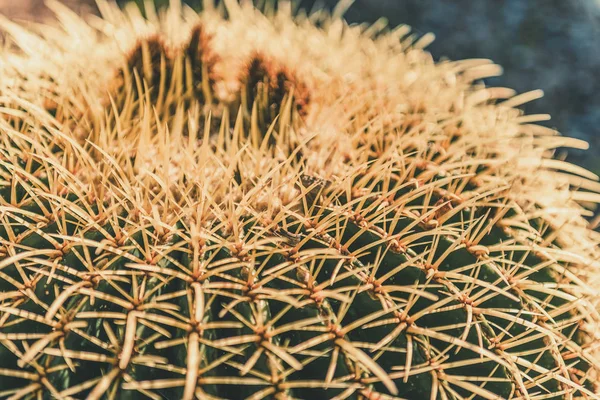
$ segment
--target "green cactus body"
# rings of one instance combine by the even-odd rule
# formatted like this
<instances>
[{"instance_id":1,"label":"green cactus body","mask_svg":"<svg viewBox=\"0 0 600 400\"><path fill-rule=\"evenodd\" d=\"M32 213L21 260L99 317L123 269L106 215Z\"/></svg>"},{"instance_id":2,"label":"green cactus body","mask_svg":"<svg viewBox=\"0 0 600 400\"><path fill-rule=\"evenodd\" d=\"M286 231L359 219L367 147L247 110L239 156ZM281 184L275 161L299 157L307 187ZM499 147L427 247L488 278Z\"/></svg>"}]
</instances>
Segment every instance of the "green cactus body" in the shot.
<instances>
[{"instance_id":1,"label":"green cactus body","mask_svg":"<svg viewBox=\"0 0 600 400\"><path fill-rule=\"evenodd\" d=\"M416 40L403 28L383 33L375 27L348 27L338 18L319 15L290 17L281 4L276 14L226 2L227 11L209 8L199 15L175 2L161 14L99 3L104 18L88 23L53 2L61 26L33 33L7 21L1 23L11 42L2 56L0 146L0 398L23 399L522 399L598 398L595 382L600 363L596 357L598 238L582 218L598 197L594 174L551 158L554 148L584 145L534 124L541 116L524 116L515 107L537 96L537 92L514 97L508 89L486 88L476 81L497 72L497 66L482 60L434 63L422 48L429 36Z\"/></svg>"}]
</instances>

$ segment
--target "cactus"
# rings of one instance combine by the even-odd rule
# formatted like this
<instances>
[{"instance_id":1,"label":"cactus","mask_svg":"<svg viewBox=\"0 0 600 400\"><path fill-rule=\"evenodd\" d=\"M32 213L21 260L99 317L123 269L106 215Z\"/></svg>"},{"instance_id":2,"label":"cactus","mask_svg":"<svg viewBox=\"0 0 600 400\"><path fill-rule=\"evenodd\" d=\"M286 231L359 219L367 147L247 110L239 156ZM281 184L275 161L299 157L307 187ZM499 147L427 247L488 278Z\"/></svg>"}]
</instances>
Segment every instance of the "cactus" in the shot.
<instances>
[{"instance_id":1,"label":"cactus","mask_svg":"<svg viewBox=\"0 0 600 400\"><path fill-rule=\"evenodd\" d=\"M432 36L410 36L407 28L348 26L335 14L292 15L286 2L261 11L232 1L199 14L174 1L168 10L124 8L99 0L102 19L84 20L57 3L50 3L59 23L36 30L0 20L7 42L0 63L0 398L23 399L399 399L544 399L597 398L597 376L598 236L584 220L599 197L595 175L552 156L557 148L586 146L535 123L546 116L523 114L517 107L540 96L537 91L516 96L509 88L486 88L480 79L499 73L499 68L487 60L434 61L424 48Z\"/></svg>"}]
</instances>

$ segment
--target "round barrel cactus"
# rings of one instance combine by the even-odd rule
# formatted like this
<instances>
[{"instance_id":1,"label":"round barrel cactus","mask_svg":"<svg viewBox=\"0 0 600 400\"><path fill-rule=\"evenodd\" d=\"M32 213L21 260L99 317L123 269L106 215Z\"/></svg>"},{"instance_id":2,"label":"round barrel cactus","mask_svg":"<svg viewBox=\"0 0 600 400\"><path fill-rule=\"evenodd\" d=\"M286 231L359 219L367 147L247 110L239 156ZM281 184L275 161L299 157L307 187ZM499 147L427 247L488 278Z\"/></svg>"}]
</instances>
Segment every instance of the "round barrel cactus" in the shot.
<instances>
[{"instance_id":1,"label":"round barrel cactus","mask_svg":"<svg viewBox=\"0 0 600 400\"><path fill-rule=\"evenodd\" d=\"M586 148L586 144L536 124L547 115L526 115L517 107L542 95L537 91L518 95L506 88L486 88L481 79L501 73L489 60L435 61L424 49L433 36L412 36L408 27L348 26L341 18L343 3L332 14L295 12L288 2L267 2L258 9L248 2L206 3L200 14L174 0L168 9L119 7L99 0L102 17L81 17L52 1L57 21L24 27L4 19L0 23L5 41L0 58L0 399L443 399L597 399L600 238L585 222L600 198L598 176L561 159L563 148Z\"/></svg>"}]
</instances>

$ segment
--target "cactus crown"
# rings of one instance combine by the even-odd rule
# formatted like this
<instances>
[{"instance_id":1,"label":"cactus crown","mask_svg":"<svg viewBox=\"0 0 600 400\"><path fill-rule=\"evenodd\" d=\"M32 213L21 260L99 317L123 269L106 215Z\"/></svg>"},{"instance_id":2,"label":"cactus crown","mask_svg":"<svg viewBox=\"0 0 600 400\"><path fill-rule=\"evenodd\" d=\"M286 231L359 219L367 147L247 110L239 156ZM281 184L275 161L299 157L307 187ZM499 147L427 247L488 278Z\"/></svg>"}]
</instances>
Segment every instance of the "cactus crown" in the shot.
<instances>
[{"instance_id":1,"label":"cactus crown","mask_svg":"<svg viewBox=\"0 0 600 400\"><path fill-rule=\"evenodd\" d=\"M0 23L8 38L0 63L0 398L119 399L239 399L328 399L595 398L595 382L600 363L596 357L598 235L586 227L587 208L598 200L596 176L551 156L558 147L585 147L584 143L535 124L546 116L525 115L515 107L539 96L537 91L517 96L506 88L485 88L479 79L499 73L499 67L485 60L434 63L424 48L431 36L415 37L404 26L389 32L378 27L348 26L339 18L321 14L292 16L285 2L273 13L226 1L227 10L209 8L200 15L175 1L167 11L124 9L100 0L101 19L83 20L58 3L51 3L60 24L27 30L3 19Z\"/></svg>"}]
</instances>

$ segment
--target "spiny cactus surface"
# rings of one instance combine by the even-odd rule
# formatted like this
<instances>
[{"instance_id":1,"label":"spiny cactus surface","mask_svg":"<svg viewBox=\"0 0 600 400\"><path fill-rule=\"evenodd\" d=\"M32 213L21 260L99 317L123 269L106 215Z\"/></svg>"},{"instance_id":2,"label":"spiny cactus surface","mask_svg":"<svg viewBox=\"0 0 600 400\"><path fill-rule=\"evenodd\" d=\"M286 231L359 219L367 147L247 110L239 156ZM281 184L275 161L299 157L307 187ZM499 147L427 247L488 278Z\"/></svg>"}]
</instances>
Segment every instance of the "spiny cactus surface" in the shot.
<instances>
[{"instance_id":1,"label":"spiny cactus surface","mask_svg":"<svg viewBox=\"0 0 600 400\"><path fill-rule=\"evenodd\" d=\"M83 20L58 3L50 2L59 23L26 29L4 19L0 23L7 38L0 61L0 398L21 399L548 399L597 398L598 348L598 236L585 225L600 188L593 174L552 157L557 148L586 146L536 124L547 116L525 115L516 107L540 96L537 91L516 96L507 88L485 88L480 79L499 73L499 68L485 59L435 63L424 49L431 36L414 37L406 27L348 26L337 15L293 15L285 2L261 11L230 1L218 9L207 6L201 15L174 1L167 11L124 9L99 0L102 17Z\"/></svg>"}]
</instances>

